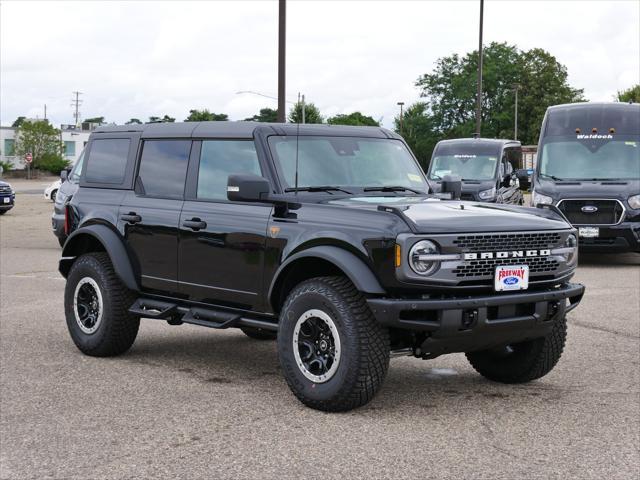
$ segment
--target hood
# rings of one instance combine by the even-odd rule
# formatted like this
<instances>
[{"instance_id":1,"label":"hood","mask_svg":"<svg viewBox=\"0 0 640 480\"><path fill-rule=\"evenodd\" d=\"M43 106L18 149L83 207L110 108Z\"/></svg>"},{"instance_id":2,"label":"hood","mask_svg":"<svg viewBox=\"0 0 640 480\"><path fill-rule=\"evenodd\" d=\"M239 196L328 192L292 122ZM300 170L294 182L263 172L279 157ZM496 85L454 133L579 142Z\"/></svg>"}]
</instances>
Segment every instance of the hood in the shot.
<instances>
[{"instance_id":1,"label":"hood","mask_svg":"<svg viewBox=\"0 0 640 480\"><path fill-rule=\"evenodd\" d=\"M555 182L551 180L536 178L534 188L539 193L552 197L555 204L561 199L579 198L584 199L617 199L627 206L627 199L631 196L636 195L640 193L640 180L635 179L621 180L597 181L572 181L568 180Z\"/></svg>"},{"instance_id":2,"label":"hood","mask_svg":"<svg viewBox=\"0 0 640 480\"><path fill-rule=\"evenodd\" d=\"M510 205L444 200L431 197L417 196L415 197L350 197L333 200L325 203L355 208L377 209L381 207L391 207L401 214L417 233L447 233L528 231L572 228L559 214L547 209L521 207Z\"/></svg>"},{"instance_id":3,"label":"hood","mask_svg":"<svg viewBox=\"0 0 640 480\"><path fill-rule=\"evenodd\" d=\"M0 186L9 186L11 185L7 182L3 182L5 181L0 180Z\"/></svg>"},{"instance_id":4,"label":"hood","mask_svg":"<svg viewBox=\"0 0 640 480\"><path fill-rule=\"evenodd\" d=\"M496 186L497 178L496 179L486 180L470 180L462 181L462 193L478 193L478 192L490 189ZM429 180L429 184L433 191L433 192L437 193L441 192L442 186L441 187L442 181Z\"/></svg>"}]
</instances>

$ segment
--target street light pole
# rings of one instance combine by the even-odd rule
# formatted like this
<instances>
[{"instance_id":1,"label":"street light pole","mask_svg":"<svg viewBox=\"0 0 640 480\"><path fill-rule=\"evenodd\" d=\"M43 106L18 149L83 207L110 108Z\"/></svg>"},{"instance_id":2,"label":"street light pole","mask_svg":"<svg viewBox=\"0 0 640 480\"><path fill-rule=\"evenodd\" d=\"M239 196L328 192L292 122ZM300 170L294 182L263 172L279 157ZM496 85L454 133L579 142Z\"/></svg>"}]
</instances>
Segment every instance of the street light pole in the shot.
<instances>
[{"instance_id":1,"label":"street light pole","mask_svg":"<svg viewBox=\"0 0 640 480\"><path fill-rule=\"evenodd\" d=\"M397 102L397 106L398 104L400 107L400 119L399 123L400 129L400 135L402 135L403 131L403 108L404 102Z\"/></svg>"},{"instance_id":2,"label":"street light pole","mask_svg":"<svg viewBox=\"0 0 640 480\"><path fill-rule=\"evenodd\" d=\"M514 139L517 140L518 136L518 91L520 87L520 85L518 84L514 84L513 87L515 91L515 111L514 132Z\"/></svg>"},{"instance_id":3,"label":"street light pole","mask_svg":"<svg viewBox=\"0 0 640 480\"><path fill-rule=\"evenodd\" d=\"M483 20L484 0L480 0L480 12L479 35L479 42L478 55L479 55L478 64L477 97L476 116L476 136L480 138L481 130L481 117L482 95L482 81L483 59L482 41L483 39Z\"/></svg>"},{"instance_id":4,"label":"street light pole","mask_svg":"<svg viewBox=\"0 0 640 480\"><path fill-rule=\"evenodd\" d=\"M277 121L281 123L285 123L285 76L286 72L285 65L286 41L286 0L279 0L279 25L278 48L278 100Z\"/></svg>"}]
</instances>

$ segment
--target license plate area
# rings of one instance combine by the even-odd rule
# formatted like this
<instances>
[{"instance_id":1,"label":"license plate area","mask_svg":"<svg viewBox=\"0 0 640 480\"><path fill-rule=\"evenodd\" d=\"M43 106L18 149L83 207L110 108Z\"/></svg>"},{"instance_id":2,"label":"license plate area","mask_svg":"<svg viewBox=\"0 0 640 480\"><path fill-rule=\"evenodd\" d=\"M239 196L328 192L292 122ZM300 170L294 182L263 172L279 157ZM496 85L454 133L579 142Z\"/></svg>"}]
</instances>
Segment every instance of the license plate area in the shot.
<instances>
[{"instance_id":1,"label":"license plate area","mask_svg":"<svg viewBox=\"0 0 640 480\"><path fill-rule=\"evenodd\" d=\"M495 271L494 284L495 291L516 291L528 289L529 275L529 265L508 265L506 266L497 266Z\"/></svg>"},{"instance_id":2,"label":"license plate area","mask_svg":"<svg viewBox=\"0 0 640 480\"><path fill-rule=\"evenodd\" d=\"M595 238L599 237L599 228L597 227L579 227L579 237L586 238Z\"/></svg>"}]
</instances>

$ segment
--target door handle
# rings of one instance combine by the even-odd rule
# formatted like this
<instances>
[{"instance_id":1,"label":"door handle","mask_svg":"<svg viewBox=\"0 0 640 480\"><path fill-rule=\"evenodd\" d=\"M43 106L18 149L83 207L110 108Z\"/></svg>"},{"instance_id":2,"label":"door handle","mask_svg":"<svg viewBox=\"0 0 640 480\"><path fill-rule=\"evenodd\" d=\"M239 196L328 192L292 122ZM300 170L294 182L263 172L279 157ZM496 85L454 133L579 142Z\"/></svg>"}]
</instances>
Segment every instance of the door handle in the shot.
<instances>
[{"instance_id":1,"label":"door handle","mask_svg":"<svg viewBox=\"0 0 640 480\"><path fill-rule=\"evenodd\" d=\"M135 212L130 212L127 214L122 214L120 218L124 221L131 224L135 224L141 222L141 216L136 214Z\"/></svg>"},{"instance_id":2,"label":"door handle","mask_svg":"<svg viewBox=\"0 0 640 480\"><path fill-rule=\"evenodd\" d=\"M197 231L201 229L205 229L207 227L207 223L196 217L197 218L193 218L190 220L185 220L182 225L185 227L193 229L195 231Z\"/></svg>"}]
</instances>

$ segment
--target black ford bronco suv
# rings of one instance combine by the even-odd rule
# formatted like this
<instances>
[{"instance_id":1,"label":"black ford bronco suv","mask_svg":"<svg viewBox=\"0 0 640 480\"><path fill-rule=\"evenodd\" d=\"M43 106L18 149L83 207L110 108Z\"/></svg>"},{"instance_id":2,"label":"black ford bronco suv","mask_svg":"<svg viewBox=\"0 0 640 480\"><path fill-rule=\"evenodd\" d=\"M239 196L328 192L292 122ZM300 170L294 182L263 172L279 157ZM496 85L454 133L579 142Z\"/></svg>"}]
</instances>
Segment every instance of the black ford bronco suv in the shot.
<instances>
[{"instance_id":1,"label":"black ford bronco suv","mask_svg":"<svg viewBox=\"0 0 640 480\"><path fill-rule=\"evenodd\" d=\"M425 176L402 138L383 128L223 122L102 127L93 132L87 145L78 190L65 209L66 240L58 270L66 277L65 312L70 335L80 351L96 357L125 353L135 341L141 317L218 328L238 327L251 338L276 339L283 375L294 394L307 406L328 411L348 410L368 403L382 384L391 356L403 354L427 359L454 352L465 352L474 369L489 379L509 383L526 382L548 374L560 357L566 339L566 313L576 307L585 291L582 285L569 283L578 262L576 231L554 207L529 208L458 201L460 182L449 178L443 195L429 195Z\"/></svg>"}]
</instances>

